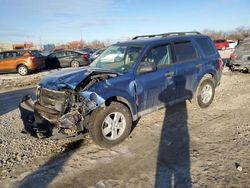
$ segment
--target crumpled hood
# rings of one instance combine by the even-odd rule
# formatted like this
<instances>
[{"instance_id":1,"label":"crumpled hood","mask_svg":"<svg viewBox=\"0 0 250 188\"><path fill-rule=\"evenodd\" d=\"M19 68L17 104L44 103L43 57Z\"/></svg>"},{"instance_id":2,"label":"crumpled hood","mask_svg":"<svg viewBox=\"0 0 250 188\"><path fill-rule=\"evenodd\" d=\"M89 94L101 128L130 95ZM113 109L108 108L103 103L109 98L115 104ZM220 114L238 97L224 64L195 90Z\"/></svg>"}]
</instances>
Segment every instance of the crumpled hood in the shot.
<instances>
[{"instance_id":1,"label":"crumpled hood","mask_svg":"<svg viewBox=\"0 0 250 188\"><path fill-rule=\"evenodd\" d=\"M81 68L73 69L69 68L71 69L57 71L46 76L40 81L39 85L46 88L56 90L67 86L72 89L75 89L77 86L79 84L93 72L94 71L88 68Z\"/></svg>"},{"instance_id":2,"label":"crumpled hood","mask_svg":"<svg viewBox=\"0 0 250 188\"><path fill-rule=\"evenodd\" d=\"M94 72L111 73L110 70L107 70L98 68L86 67L81 67L83 68L79 68L73 69L71 68L64 70L57 71L46 76L40 81L39 85L42 87L49 88L47 89L57 90L63 88L68 87L74 90L78 85L92 73Z\"/></svg>"}]
</instances>

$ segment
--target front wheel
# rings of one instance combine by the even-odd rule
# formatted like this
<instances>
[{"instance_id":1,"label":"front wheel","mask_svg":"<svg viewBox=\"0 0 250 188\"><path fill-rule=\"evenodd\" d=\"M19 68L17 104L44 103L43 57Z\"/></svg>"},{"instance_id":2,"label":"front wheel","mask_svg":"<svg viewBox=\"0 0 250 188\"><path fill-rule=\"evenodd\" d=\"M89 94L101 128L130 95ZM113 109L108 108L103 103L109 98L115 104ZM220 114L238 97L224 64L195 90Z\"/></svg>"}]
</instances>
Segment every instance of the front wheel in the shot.
<instances>
[{"instance_id":1,"label":"front wheel","mask_svg":"<svg viewBox=\"0 0 250 188\"><path fill-rule=\"evenodd\" d=\"M215 90L215 88L213 80L211 77L206 75L200 82L198 86L195 94L192 101L194 101L195 104L201 108L207 108L212 102L214 98Z\"/></svg>"},{"instance_id":2,"label":"front wheel","mask_svg":"<svg viewBox=\"0 0 250 188\"><path fill-rule=\"evenodd\" d=\"M124 105L120 103L116 102L110 102L112 103L108 106L100 109L95 112L91 115L95 117L92 118L92 122L89 128L89 132L91 137L95 143L101 146L108 147L108 148L116 145L123 141L126 137L130 134L132 126L132 118L129 109Z\"/></svg>"}]
</instances>

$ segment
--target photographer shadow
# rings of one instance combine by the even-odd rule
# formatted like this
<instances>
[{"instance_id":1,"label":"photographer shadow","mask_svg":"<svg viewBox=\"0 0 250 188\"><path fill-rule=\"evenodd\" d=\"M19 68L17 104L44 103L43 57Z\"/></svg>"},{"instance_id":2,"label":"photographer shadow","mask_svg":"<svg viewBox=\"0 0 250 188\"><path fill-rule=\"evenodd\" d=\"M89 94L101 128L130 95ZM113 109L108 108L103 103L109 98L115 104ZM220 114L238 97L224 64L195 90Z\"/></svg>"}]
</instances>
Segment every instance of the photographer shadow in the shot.
<instances>
[{"instance_id":1,"label":"photographer shadow","mask_svg":"<svg viewBox=\"0 0 250 188\"><path fill-rule=\"evenodd\" d=\"M188 118L186 103L185 101L173 106L166 104L167 108L166 110L162 128L161 133L159 147L158 152L156 172L155 183L155 187L159 188L186 187L191 188L192 184L190 172L190 165L189 142L189 134L187 122ZM184 77L178 77L169 88L160 94L159 98L162 99L162 96L166 97L167 95L172 93L173 89L176 89L175 86L178 86L177 94L182 91L183 96L188 95L192 95L192 92L185 89L186 81Z\"/></svg>"}]
</instances>

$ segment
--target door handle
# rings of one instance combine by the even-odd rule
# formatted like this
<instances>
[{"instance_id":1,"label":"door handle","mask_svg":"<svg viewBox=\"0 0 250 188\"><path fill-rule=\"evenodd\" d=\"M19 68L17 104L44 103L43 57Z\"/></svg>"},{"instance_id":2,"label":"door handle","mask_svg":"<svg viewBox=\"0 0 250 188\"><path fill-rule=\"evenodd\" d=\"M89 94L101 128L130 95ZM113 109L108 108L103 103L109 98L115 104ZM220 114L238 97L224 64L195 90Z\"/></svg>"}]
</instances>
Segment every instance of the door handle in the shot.
<instances>
[{"instance_id":1,"label":"door handle","mask_svg":"<svg viewBox=\"0 0 250 188\"><path fill-rule=\"evenodd\" d=\"M201 68L202 66L202 64L196 64L195 67L197 68Z\"/></svg>"},{"instance_id":2,"label":"door handle","mask_svg":"<svg viewBox=\"0 0 250 188\"><path fill-rule=\"evenodd\" d=\"M172 77L174 74L174 72L168 72L164 74L166 75L164 76L168 77Z\"/></svg>"}]
</instances>

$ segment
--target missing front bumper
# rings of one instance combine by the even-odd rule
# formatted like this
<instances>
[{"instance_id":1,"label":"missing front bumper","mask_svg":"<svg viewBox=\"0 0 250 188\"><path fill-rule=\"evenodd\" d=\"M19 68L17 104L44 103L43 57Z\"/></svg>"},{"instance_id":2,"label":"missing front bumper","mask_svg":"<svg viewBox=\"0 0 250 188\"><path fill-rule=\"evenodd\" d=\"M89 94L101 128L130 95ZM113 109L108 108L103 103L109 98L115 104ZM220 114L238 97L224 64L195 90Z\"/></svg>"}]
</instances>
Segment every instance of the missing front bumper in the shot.
<instances>
[{"instance_id":1,"label":"missing front bumper","mask_svg":"<svg viewBox=\"0 0 250 188\"><path fill-rule=\"evenodd\" d=\"M60 139L76 137L79 137L80 134L81 136L84 129L84 128L81 122L85 119L83 117L79 112L75 111L71 112L63 115L62 116L60 112L40 105L38 101L33 101L30 96L25 96L19 105L20 110L22 115L23 110L24 111L29 111L30 115L28 116L22 116L23 122L29 122L29 128L34 130L33 131L37 134L35 135L40 138L45 138Z\"/></svg>"}]
</instances>

